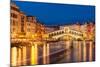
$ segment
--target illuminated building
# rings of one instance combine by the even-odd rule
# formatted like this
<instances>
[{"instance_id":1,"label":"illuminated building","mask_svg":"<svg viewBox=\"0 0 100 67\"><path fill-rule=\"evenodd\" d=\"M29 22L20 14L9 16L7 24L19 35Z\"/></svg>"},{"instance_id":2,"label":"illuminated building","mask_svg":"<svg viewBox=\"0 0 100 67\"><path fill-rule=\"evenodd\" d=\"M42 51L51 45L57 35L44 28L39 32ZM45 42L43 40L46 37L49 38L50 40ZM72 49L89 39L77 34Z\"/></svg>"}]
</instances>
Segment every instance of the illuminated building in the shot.
<instances>
[{"instance_id":1,"label":"illuminated building","mask_svg":"<svg viewBox=\"0 0 100 67\"><path fill-rule=\"evenodd\" d=\"M95 36L95 25L91 22L89 23L88 23L86 27L87 29L86 30L87 38L90 40L94 40Z\"/></svg>"},{"instance_id":2,"label":"illuminated building","mask_svg":"<svg viewBox=\"0 0 100 67\"><path fill-rule=\"evenodd\" d=\"M26 23L26 30L27 28L26 35L29 39L30 38L35 35L36 31L36 17L31 16L27 16Z\"/></svg>"},{"instance_id":3,"label":"illuminated building","mask_svg":"<svg viewBox=\"0 0 100 67\"><path fill-rule=\"evenodd\" d=\"M37 50L38 46L37 43L39 42L33 43L34 42L30 43L32 42L29 43L29 40L35 40L40 41L44 38L41 37L44 35L45 31L45 26L42 24L36 21L36 17L32 16L28 16L26 15L21 11L19 9L15 4L11 4L11 20L10 24L11 28L10 27L11 31L11 65L14 66L23 65L27 65L27 62L31 62L31 64L37 64L37 60L39 59L36 59L37 55L38 55L37 52L38 54ZM28 58L26 57L30 57L27 59L31 59L30 61L26 59ZM33 53L28 53L28 51L30 51ZM32 57L35 56L35 58ZM34 48L32 47L35 46Z\"/></svg>"},{"instance_id":4,"label":"illuminated building","mask_svg":"<svg viewBox=\"0 0 100 67\"><path fill-rule=\"evenodd\" d=\"M24 37L29 38L33 37L37 34L42 34L43 35L45 31L45 26L42 24L38 22L37 23L36 17L32 16L27 16L21 11L19 9L15 4L11 4L11 25L10 23L11 29L11 37L14 38L20 38ZM39 37L42 35L38 35Z\"/></svg>"},{"instance_id":5,"label":"illuminated building","mask_svg":"<svg viewBox=\"0 0 100 67\"><path fill-rule=\"evenodd\" d=\"M35 39L39 41L43 40L43 37L45 33L45 26L39 22L37 22L36 25L36 32L37 38Z\"/></svg>"},{"instance_id":6,"label":"illuminated building","mask_svg":"<svg viewBox=\"0 0 100 67\"><path fill-rule=\"evenodd\" d=\"M11 4L11 19L9 20L11 20L10 24L11 28L10 26L11 34L12 39L13 38L16 37L19 32L20 32L20 27L21 29L20 24L20 13L19 9L15 4Z\"/></svg>"},{"instance_id":7,"label":"illuminated building","mask_svg":"<svg viewBox=\"0 0 100 67\"><path fill-rule=\"evenodd\" d=\"M11 37L14 38L19 37L19 35L25 35L26 33L25 34L26 30L26 15L22 12L20 11L18 7L14 4L11 4L11 24L10 22L11 29L10 27L11 31Z\"/></svg>"}]
</instances>

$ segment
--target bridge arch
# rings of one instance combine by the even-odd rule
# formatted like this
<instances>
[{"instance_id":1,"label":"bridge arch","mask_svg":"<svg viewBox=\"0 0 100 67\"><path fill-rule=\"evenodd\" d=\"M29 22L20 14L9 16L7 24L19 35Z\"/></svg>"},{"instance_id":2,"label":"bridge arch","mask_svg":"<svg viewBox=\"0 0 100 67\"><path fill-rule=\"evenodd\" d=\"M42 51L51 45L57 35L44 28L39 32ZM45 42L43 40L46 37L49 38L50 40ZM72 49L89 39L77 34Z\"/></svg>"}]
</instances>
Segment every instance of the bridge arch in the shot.
<instances>
[{"instance_id":1,"label":"bridge arch","mask_svg":"<svg viewBox=\"0 0 100 67\"><path fill-rule=\"evenodd\" d=\"M71 37L71 40L83 40L83 33L82 32L71 29L67 28L63 28L65 29L58 30L50 33L48 33L48 38L58 39L62 37L69 36L67 37Z\"/></svg>"}]
</instances>

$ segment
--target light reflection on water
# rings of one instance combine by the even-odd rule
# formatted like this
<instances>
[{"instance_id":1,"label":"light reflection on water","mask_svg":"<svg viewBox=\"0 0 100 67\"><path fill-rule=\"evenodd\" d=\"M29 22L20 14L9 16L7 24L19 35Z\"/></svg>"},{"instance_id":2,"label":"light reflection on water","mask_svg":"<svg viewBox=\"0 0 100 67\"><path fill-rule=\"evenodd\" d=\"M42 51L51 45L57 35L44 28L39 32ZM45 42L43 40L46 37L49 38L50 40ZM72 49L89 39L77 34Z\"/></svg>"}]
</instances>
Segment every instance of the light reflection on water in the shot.
<instances>
[{"instance_id":1,"label":"light reflection on water","mask_svg":"<svg viewBox=\"0 0 100 67\"><path fill-rule=\"evenodd\" d=\"M64 56L64 58L62 58L62 59L54 63L65 63L68 62L69 63L70 62L94 61L95 60L95 47L94 46L96 45L94 43L93 41L66 41L66 43L63 44L54 44L55 46L51 46L51 50L50 51L51 51L51 53L55 51L62 50L62 49L67 49L66 52L62 54ZM54 57L50 59L56 58ZM61 45L63 45L62 47ZM58 48L58 47L60 47ZM61 47L60 46L61 46ZM52 48L53 47L53 48ZM51 61L52 62L52 61Z\"/></svg>"},{"instance_id":2,"label":"light reflection on water","mask_svg":"<svg viewBox=\"0 0 100 67\"><path fill-rule=\"evenodd\" d=\"M49 44L49 50L48 48L49 52L49 63L66 63L75 62L90 61L94 61L95 59L95 43L92 41L61 41L57 42L53 42L47 43L45 44ZM22 64L25 63L25 65L32 65L31 62L31 58L30 56L32 55L31 46L27 46L29 47L26 47L26 52L24 52L24 54L20 51L18 51L22 53L21 54L16 52L16 50L12 47L14 50L15 51L12 51L11 55L12 55L11 57L11 61L14 57L14 59L13 61L15 61L14 64L17 65L16 63L20 62L19 63L20 65L24 65ZM43 45L46 45L44 44L38 44L38 50L37 48L38 52L37 52L38 54L37 56L38 60L38 64L44 64L43 61ZM19 60L20 60L20 59L24 61L17 61ZM18 47L17 47L18 49L20 48ZM47 59L46 63L48 61ZM24 57L22 56L25 55ZM20 49L22 49L21 47ZM19 59L17 60L15 59ZM60 52L61 51L63 52ZM13 53L13 56L12 54ZM15 54L16 53L18 54Z\"/></svg>"}]
</instances>

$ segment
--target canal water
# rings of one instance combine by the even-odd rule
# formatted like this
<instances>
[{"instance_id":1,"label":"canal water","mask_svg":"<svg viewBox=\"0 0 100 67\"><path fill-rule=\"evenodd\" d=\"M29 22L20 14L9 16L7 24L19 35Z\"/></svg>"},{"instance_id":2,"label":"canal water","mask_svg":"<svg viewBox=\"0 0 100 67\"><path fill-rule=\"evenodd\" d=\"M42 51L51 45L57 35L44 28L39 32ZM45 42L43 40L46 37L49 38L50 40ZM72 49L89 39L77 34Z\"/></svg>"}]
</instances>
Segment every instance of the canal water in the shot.
<instances>
[{"instance_id":1,"label":"canal water","mask_svg":"<svg viewBox=\"0 0 100 67\"><path fill-rule=\"evenodd\" d=\"M54 63L52 64L59 63L65 63L78 62L95 61L95 42L91 41L57 41L53 42L49 42L36 44L32 43L34 45L25 44L29 46L25 46L19 43L20 44L15 44L18 46L15 46L11 47L11 65L15 66L20 65L27 65L31 66L29 65L44 64L50 64ZM23 46L18 47L20 46L17 45L21 45ZM36 47L34 46L37 45Z\"/></svg>"},{"instance_id":2,"label":"canal water","mask_svg":"<svg viewBox=\"0 0 100 67\"><path fill-rule=\"evenodd\" d=\"M95 61L95 43L92 41L71 41L73 42L67 41L65 45L66 45L66 49L67 49L65 53L63 55L64 57L60 60L55 63L64 63L77 62L86 62L91 61L89 62L94 61Z\"/></svg>"}]
</instances>

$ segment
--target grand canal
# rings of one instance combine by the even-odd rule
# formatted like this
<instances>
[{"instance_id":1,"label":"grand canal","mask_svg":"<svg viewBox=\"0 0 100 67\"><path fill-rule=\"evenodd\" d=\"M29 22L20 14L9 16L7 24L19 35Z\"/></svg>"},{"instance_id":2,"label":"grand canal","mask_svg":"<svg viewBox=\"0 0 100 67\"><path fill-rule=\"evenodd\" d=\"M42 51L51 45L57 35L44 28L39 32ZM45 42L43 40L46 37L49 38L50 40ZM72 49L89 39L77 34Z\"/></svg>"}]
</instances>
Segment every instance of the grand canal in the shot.
<instances>
[{"instance_id":1,"label":"grand canal","mask_svg":"<svg viewBox=\"0 0 100 67\"><path fill-rule=\"evenodd\" d=\"M23 65L21 66L26 65L30 66L32 65L43 64L47 64L62 63L78 62L93 61L95 60L95 42L93 41L59 41L49 42L45 42L41 41L43 42L34 42L36 43L32 42L31 44L29 43L12 43L12 45L22 45L20 46L12 46L11 49L11 63L13 64L10 64L14 66Z\"/></svg>"}]
</instances>

